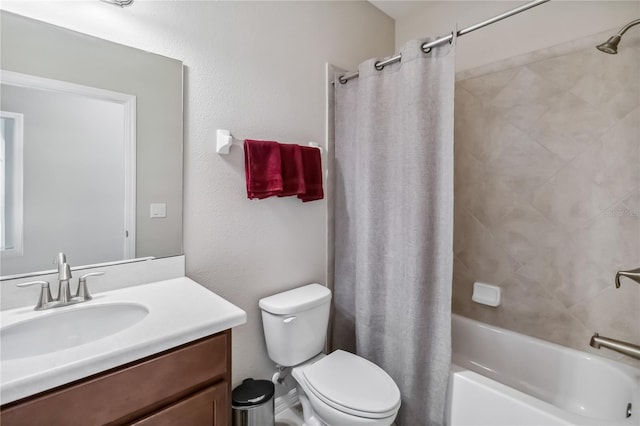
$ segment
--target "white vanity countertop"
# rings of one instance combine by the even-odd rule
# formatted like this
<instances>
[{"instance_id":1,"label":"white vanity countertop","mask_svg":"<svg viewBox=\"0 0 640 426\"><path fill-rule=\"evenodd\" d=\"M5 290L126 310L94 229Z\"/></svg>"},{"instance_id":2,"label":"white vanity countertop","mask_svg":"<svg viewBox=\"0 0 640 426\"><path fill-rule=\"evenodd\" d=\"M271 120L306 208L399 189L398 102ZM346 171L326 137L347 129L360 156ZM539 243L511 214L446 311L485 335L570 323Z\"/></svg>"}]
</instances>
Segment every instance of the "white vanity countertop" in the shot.
<instances>
[{"instance_id":1,"label":"white vanity countertop","mask_svg":"<svg viewBox=\"0 0 640 426\"><path fill-rule=\"evenodd\" d=\"M36 356L0 361L0 403L5 404L163 351L245 323L246 312L188 278L182 277L169 280L95 294L93 300L79 304L37 312L30 306L0 312L0 324L3 328L32 318L52 315L79 307L117 303L140 303L150 310L146 317L130 327L109 336L67 349Z\"/></svg>"}]
</instances>

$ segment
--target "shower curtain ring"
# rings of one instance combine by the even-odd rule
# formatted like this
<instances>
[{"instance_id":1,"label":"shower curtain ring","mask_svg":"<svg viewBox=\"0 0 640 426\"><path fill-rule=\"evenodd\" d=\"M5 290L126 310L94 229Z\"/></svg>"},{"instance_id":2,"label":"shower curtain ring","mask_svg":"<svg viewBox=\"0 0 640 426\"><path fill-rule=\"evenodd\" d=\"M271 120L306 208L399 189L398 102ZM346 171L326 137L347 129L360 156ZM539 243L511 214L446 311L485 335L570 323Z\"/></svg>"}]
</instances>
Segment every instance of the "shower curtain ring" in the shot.
<instances>
[{"instance_id":1,"label":"shower curtain ring","mask_svg":"<svg viewBox=\"0 0 640 426\"><path fill-rule=\"evenodd\" d=\"M377 61L374 65L375 69L379 71L383 70L384 69L384 65L380 65L380 62L382 61Z\"/></svg>"},{"instance_id":2,"label":"shower curtain ring","mask_svg":"<svg viewBox=\"0 0 640 426\"><path fill-rule=\"evenodd\" d=\"M338 77L338 81L342 84L345 84L349 81L344 77L346 76L342 75Z\"/></svg>"},{"instance_id":3,"label":"shower curtain ring","mask_svg":"<svg viewBox=\"0 0 640 426\"><path fill-rule=\"evenodd\" d=\"M448 38L449 45L450 44L452 44L454 39L456 38L457 30L453 31L452 30L450 37L443 37L442 39L436 40L442 43ZM425 53L429 54L432 50L432 46L424 47L427 45L435 42L426 42L421 45L421 50Z\"/></svg>"}]
</instances>

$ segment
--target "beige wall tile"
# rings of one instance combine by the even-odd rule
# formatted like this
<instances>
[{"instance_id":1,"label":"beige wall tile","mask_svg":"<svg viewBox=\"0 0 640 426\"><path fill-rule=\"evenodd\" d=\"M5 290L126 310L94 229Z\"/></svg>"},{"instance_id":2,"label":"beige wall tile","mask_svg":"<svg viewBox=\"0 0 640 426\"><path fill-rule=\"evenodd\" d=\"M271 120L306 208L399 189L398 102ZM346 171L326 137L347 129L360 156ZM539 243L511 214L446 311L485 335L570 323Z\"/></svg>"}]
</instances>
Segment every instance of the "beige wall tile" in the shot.
<instances>
[{"instance_id":1,"label":"beige wall tile","mask_svg":"<svg viewBox=\"0 0 640 426\"><path fill-rule=\"evenodd\" d=\"M454 205L454 253L457 254L466 248L467 248L471 241L481 239L484 232L484 228L480 222L457 200L455 200Z\"/></svg>"},{"instance_id":2,"label":"beige wall tile","mask_svg":"<svg viewBox=\"0 0 640 426\"><path fill-rule=\"evenodd\" d=\"M631 216L640 217L640 187L634 191L630 195L623 200L624 205L629 208L629 213Z\"/></svg>"},{"instance_id":3,"label":"beige wall tile","mask_svg":"<svg viewBox=\"0 0 640 426\"><path fill-rule=\"evenodd\" d=\"M547 80L553 83L558 87L566 90L574 85L584 74L586 70L593 69L598 63L601 58L595 49L584 49L575 52L535 62L527 65L528 68Z\"/></svg>"},{"instance_id":4,"label":"beige wall tile","mask_svg":"<svg viewBox=\"0 0 640 426\"><path fill-rule=\"evenodd\" d=\"M593 145L574 160L572 165L582 170L589 171L592 181L603 187L617 200L637 186L640 180L640 107L638 107L611 127L598 142Z\"/></svg>"},{"instance_id":5,"label":"beige wall tile","mask_svg":"<svg viewBox=\"0 0 640 426\"><path fill-rule=\"evenodd\" d=\"M501 247L488 230L474 218L472 220L478 228L475 229L473 234L466 240L466 235L459 236L460 239L465 239L463 248L457 254L458 258L473 275L475 280L495 284L499 284L510 274L520 267L517 261Z\"/></svg>"},{"instance_id":6,"label":"beige wall tile","mask_svg":"<svg viewBox=\"0 0 640 426\"><path fill-rule=\"evenodd\" d=\"M616 339L635 343L640 342L640 294L634 282L629 285L623 285L618 289L612 286L602 291L595 297L575 306L570 309L573 315L581 321L590 330L591 334L597 331L600 335ZM610 357L625 360L623 356L611 351L598 350L586 348L591 352ZM640 360L633 360L630 364L640 367Z\"/></svg>"},{"instance_id":7,"label":"beige wall tile","mask_svg":"<svg viewBox=\"0 0 640 426\"><path fill-rule=\"evenodd\" d=\"M532 259L544 255L547 251L556 247L565 236L565 232L528 204L524 204L516 207L495 223L492 232L504 248L516 259L522 264Z\"/></svg>"},{"instance_id":8,"label":"beige wall tile","mask_svg":"<svg viewBox=\"0 0 640 426\"><path fill-rule=\"evenodd\" d=\"M523 197L530 198L538 187L546 182L561 169L564 163L560 158L536 142L524 133L510 126L508 145L498 153L496 157L488 166L490 171L515 193Z\"/></svg>"},{"instance_id":9,"label":"beige wall tile","mask_svg":"<svg viewBox=\"0 0 640 426\"><path fill-rule=\"evenodd\" d=\"M576 232L573 237L581 252L590 256L607 271L607 284L611 284L616 271L623 269L640 266L635 264L640 262L640 218L626 214L622 215L611 215L606 211L594 221Z\"/></svg>"},{"instance_id":10,"label":"beige wall tile","mask_svg":"<svg viewBox=\"0 0 640 426\"><path fill-rule=\"evenodd\" d=\"M511 322L510 318L505 310L503 306L495 307L491 307L475 303L471 300L473 289L473 284L475 280L473 274L469 272L459 259L454 258L453 284L452 305L452 312L461 315L473 318L491 324L503 327Z\"/></svg>"},{"instance_id":11,"label":"beige wall tile","mask_svg":"<svg viewBox=\"0 0 640 426\"><path fill-rule=\"evenodd\" d=\"M536 189L531 204L546 217L565 229L575 229L596 216L615 201L613 195L609 193L605 187L591 181L591 170L579 170L570 165L563 168L548 182Z\"/></svg>"},{"instance_id":12,"label":"beige wall tile","mask_svg":"<svg viewBox=\"0 0 640 426\"><path fill-rule=\"evenodd\" d=\"M587 299L595 296L610 284L612 275L611 268L607 268L600 258L595 258L575 240L571 239L565 241L552 251L552 258L549 264L552 276L558 277L557 281L549 283L548 286L558 299L568 308Z\"/></svg>"},{"instance_id":13,"label":"beige wall tile","mask_svg":"<svg viewBox=\"0 0 640 426\"><path fill-rule=\"evenodd\" d=\"M507 326L518 332L561 344L571 342L571 346L583 346L585 341L588 345L588 329L575 318L571 314L543 285L519 274L512 274L503 284L503 305L513 323Z\"/></svg>"},{"instance_id":14,"label":"beige wall tile","mask_svg":"<svg viewBox=\"0 0 640 426\"><path fill-rule=\"evenodd\" d=\"M615 352L591 349L588 345L590 336L596 330L605 335L640 344L640 287L631 281L618 291L612 285L617 270L640 267L640 77L640 38L631 40L616 56L602 54L592 48L561 54L556 53L531 55L535 62L514 67L510 62L504 70L457 82L456 107L456 185L455 189L453 311L476 319L581 350L620 360ZM502 305L496 309L471 302L474 280L500 285L503 289Z\"/></svg>"},{"instance_id":15,"label":"beige wall tile","mask_svg":"<svg viewBox=\"0 0 640 426\"><path fill-rule=\"evenodd\" d=\"M513 68L462 81L459 86L460 87L465 89L474 95L482 99L491 99L495 96L509 83L511 79L515 77L519 70L519 68Z\"/></svg>"},{"instance_id":16,"label":"beige wall tile","mask_svg":"<svg viewBox=\"0 0 640 426\"><path fill-rule=\"evenodd\" d=\"M492 227L500 223L501 219L515 208L517 195L494 174L490 172L476 175L469 185L456 191L456 201L472 212L475 217L486 227Z\"/></svg>"},{"instance_id":17,"label":"beige wall tile","mask_svg":"<svg viewBox=\"0 0 640 426\"><path fill-rule=\"evenodd\" d=\"M526 66L523 66L518 72L500 92L492 99L488 103L493 106L507 108L522 105L545 104L552 104L559 96L561 92L559 88L547 80L545 80Z\"/></svg>"},{"instance_id":18,"label":"beige wall tile","mask_svg":"<svg viewBox=\"0 0 640 426\"><path fill-rule=\"evenodd\" d=\"M485 113L485 109L479 99L464 89L457 89L455 97L455 110L454 133L455 146L459 149L464 149L473 154L476 150L483 149L478 147L479 141L487 140L490 126L489 121Z\"/></svg>"},{"instance_id":19,"label":"beige wall tile","mask_svg":"<svg viewBox=\"0 0 640 426\"><path fill-rule=\"evenodd\" d=\"M531 129L531 134L533 138L537 138L539 131L549 134L557 135L583 143L599 139L604 133L614 122L613 112L609 110L603 104L600 108L592 105L570 93L566 93L541 118L537 126Z\"/></svg>"},{"instance_id":20,"label":"beige wall tile","mask_svg":"<svg viewBox=\"0 0 640 426\"><path fill-rule=\"evenodd\" d=\"M478 177L484 172L484 167L481 162L474 157L469 150L462 145L462 143L458 143L456 138L456 142L454 146L454 183L456 190L465 190L470 186L477 182Z\"/></svg>"}]
</instances>

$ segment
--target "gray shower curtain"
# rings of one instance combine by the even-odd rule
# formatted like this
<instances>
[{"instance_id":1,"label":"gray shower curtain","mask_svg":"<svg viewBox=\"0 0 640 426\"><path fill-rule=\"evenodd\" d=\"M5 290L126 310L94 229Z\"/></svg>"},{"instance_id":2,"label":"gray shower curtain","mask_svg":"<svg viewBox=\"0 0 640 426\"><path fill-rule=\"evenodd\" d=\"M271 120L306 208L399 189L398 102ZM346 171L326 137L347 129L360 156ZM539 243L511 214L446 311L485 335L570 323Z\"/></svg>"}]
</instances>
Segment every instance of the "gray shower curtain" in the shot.
<instances>
[{"instance_id":1,"label":"gray shower curtain","mask_svg":"<svg viewBox=\"0 0 640 426\"><path fill-rule=\"evenodd\" d=\"M393 377L402 394L402 406L396 423L400 425L443 425L451 353L450 334L453 220L453 121L455 54L455 43L433 48L427 55L419 47L426 39L409 42L402 50L402 61L377 72L372 58L359 66L359 78L335 86L335 247L334 312L331 346L355 352L379 365Z\"/></svg>"}]
</instances>

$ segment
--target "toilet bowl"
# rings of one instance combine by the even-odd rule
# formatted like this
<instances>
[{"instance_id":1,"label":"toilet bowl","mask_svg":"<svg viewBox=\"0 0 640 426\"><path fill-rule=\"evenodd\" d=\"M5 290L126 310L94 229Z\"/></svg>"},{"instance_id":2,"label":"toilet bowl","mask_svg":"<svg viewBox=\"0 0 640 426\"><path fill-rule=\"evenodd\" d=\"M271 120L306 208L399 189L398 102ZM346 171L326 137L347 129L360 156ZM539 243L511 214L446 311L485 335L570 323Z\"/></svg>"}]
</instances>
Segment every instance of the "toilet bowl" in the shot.
<instances>
[{"instance_id":1,"label":"toilet bowl","mask_svg":"<svg viewBox=\"0 0 640 426\"><path fill-rule=\"evenodd\" d=\"M259 301L268 353L270 358L280 367L293 367L292 374L297 383L298 394L302 407L306 426L352 426L360 425L387 426L393 423L400 407L401 396L398 388L393 380L382 368L363 358L345 351L337 350L327 355L322 354L325 342L331 296L331 292L325 287L318 284L310 284L305 286L264 298Z\"/></svg>"},{"instance_id":2,"label":"toilet bowl","mask_svg":"<svg viewBox=\"0 0 640 426\"><path fill-rule=\"evenodd\" d=\"M400 406L400 393L397 386L389 375L376 365L356 355L340 350L338 350L312 363L304 364L293 369L292 374L298 384L298 396L303 405L305 424L309 426L323 425L336 426L366 425L385 426L391 425L396 417Z\"/></svg>"}]
</instances>

